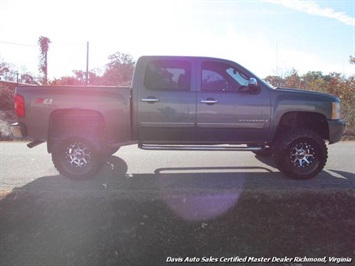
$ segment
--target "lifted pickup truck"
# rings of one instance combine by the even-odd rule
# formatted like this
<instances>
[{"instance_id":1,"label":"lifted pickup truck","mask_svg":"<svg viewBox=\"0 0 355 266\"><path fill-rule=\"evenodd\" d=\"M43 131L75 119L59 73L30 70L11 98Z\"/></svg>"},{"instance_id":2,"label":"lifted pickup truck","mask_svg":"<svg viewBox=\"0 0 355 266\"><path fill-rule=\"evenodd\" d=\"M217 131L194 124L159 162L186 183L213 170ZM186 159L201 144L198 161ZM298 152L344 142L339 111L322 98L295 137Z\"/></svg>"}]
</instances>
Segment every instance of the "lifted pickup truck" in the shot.
<instances>
[{"instance_id":1,"label":"lifted pickup truck","mask_svg":"<svg viewBox=\"0 0 355 266\"><path fill-rule=\"evenodd\" d=\"M16 87L15 106L19 122L11 126L14 137L26 137L35 140L27 145L31 148L47 140L47 151L52 154L53 164L62 175L76 179L84 179L96 175L106 158L117 151L119 147L133 141L142 149L156 150L160 149L183 150L223 150L252 151L260 155L273 155L279 170L287 176L297 179L305 179L313 177L322 170L327 160L327 150L326 141L330 144L340 141L345 124L340 118L340 100L333 96L314 92L290 89L274 88L237 63L222 59L202 57L145 56L138 58L132 82L132 87L97 87L81 86L70 87L60 86Z\"/></svg>"}]
</instances>

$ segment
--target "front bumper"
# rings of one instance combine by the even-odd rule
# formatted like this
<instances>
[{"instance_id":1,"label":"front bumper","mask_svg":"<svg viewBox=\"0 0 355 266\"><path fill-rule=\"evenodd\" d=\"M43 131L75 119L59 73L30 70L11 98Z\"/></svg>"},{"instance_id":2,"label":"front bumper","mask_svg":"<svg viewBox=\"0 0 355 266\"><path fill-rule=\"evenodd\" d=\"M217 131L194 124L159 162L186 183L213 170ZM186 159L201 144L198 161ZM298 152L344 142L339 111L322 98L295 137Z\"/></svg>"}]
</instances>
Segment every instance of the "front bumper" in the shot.
<instances>
[{"instance_id":1,"label":"front bumper","mask_svg":"<svg viewBox=\"0 0 355 266\"><path fill-rule=\"evenodd\" d=\"M341 138L345 129L345 122L342 120L328 120L329 132L329 144L335 143L339 141L340 141Z\"/></svg>"},{"instance_id":2,"label":"front bumper","mask_svg":"<svg viewBox=\"0 0 355 266\"><path fill-rule=\"evenodd\" d=\"M25 125L17 122L18 123L15 123L11 124L11 129L12 135L16 138L23 138L27 137L27 130Z\"/></svg>"}]
</instances>

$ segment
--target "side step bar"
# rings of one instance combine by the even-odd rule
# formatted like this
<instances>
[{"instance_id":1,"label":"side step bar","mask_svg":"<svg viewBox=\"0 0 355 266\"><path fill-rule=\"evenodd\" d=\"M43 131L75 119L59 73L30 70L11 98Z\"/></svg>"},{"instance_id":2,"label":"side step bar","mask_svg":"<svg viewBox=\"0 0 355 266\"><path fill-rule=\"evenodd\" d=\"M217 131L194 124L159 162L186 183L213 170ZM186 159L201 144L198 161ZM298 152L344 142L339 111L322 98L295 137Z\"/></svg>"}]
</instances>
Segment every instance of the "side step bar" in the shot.
<instances>
[{"instance_id":1,"label":"side step bar","mask_svg":"<svg viewBox=\"0 0 355 266\"><path fill-rule=\"evenodd\" d=\"M176 150L197 151L258 151L264 149L264 147L250 147L239 145L163 145L143 144L138 147L144 150Z\"/></svg>"},{"instance_id":2,"label":"side step bar","mask_svg":"<svg viewBox=\"0 0 355 266\"><path fill-rule=\"evenodd\" d=\"M32 149L33 148L45 142L45 141L36 140L27 144L27 147Z\"/></svg>"}]
</instances>

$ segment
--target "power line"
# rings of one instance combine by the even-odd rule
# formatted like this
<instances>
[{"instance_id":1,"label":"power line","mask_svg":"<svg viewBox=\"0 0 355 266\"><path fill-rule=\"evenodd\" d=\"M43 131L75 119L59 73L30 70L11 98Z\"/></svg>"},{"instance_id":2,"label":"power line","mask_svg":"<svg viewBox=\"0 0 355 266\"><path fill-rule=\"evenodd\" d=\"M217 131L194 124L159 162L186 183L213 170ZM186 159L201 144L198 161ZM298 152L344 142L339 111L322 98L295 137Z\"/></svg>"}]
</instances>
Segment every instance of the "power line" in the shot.
<instances>
[{"instance_id":1,"label":"power line","mask_svg":"<svg viewBox=\"0 0 355 266\"><path fill-rule=\"evenodd\" d=\"M77 43L72 43L64 44L66 43L60 44L51 44L50 47L63 47L78 46L85 45L85 42L79 42ZM13 42L5 41L1 41L0 39L0 43L6 44L9 45L23 46L28 47L36 47L39 45L37 44L26 44Z\"/></svg>"},{"instance_id":2,"label":"power line","mask_svg":"<svg viewBox=\"0 0 355 266\"><path fill-rule=\"evenodd\" d=\"M0 39L0 43L11 45L24 46L31 47L38 46L36 45L28 44L14 43L15 42L1 41Z\"/></svg>"}]
</instances>

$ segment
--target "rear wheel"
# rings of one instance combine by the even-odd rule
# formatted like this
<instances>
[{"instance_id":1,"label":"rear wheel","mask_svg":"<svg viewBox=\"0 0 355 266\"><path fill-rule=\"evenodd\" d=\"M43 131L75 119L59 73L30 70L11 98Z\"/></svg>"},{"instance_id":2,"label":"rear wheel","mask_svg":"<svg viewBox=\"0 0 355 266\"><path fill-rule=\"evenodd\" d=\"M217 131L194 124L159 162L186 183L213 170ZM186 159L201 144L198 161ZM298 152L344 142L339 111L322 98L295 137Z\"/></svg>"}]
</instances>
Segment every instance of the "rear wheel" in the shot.
<instances>
[{"instance_id":1,"label":"rear wheel","mask_svg":"<svg viewBox=\"0 0 355 266\"><path fill-rule=\"evenodd\" d=\"M326 144L322 138L316 133L307 129L295 129L295 130L288 132L281 137L275 144L275 153L274 153L276 165L281 172L287 176L296 179L308 179L317 175L324 167L328 157Z\"/></svg>"},{"instance_id":2,"label":"rear wheel","mask_svg":"<svg viewBox=\"0 0 355 266\"><path fill-rule=\"evenodd\" d=\"M54 145L52 155L52 159L55 166L58 171L63 175L70 178L79 180L86 179L94 176L100 169L102 165L101 157L98 151L92 141L82 137L67 137L58 140Z\"/></svg>"}]
</instances>

